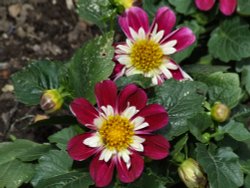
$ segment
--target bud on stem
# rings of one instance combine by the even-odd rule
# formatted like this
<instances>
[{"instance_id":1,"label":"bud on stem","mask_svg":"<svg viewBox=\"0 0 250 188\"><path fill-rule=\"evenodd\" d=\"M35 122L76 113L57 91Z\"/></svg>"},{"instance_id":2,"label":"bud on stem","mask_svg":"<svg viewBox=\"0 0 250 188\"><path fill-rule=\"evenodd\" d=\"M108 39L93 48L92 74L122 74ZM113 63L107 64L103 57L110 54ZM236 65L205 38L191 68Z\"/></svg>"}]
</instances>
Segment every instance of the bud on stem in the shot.
<instances>
[{"instance_id":1,"label":"bud on stem","mask_svg":"<svg viewBox=\"0 0 250 188\"><path fill-rule=\"evenodd\" d=\"M211 111L211 115L212 119L214 119L216 121L221 123L225 121L229 118L230 112L230 110L226 105L219 102L217 102L212 106Z\"/></svg>"},{"instance_id":2,"label":"bud on stem","mask_svg":"<svg viewBox=\"0 0 250 188\"><path fill-rule=\"evenodd\" d=\"M40 101L40 105L42 109L43 110L47 113L52 113L58 110L62 107L63 101L63 97L60 92L56 89L52 89L50 90L46 90L43 94Z\"/></svg>"},{"instance_id":3,"label":"bud on stem","mask_svg":"<svg viewBox=\"0 0 250 188\"><path fill-rule=\"evenodd\" d=\"M185 184L188 188L205 188L207 183L207 179L198 163L193 159L191 158L189 158L183 162L179 167L178 169L178 173L181 179Z\"/></svg>"}]
</instances>

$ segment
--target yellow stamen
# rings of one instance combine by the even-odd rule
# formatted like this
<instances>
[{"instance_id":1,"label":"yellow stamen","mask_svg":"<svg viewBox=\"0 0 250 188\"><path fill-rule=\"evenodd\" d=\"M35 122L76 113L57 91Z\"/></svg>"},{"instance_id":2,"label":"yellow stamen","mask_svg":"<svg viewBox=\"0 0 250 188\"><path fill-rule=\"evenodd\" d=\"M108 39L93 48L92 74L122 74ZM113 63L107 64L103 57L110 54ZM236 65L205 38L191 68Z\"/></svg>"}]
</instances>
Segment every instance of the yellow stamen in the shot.
<instances>
[{"instance_id":1,"label":"yellow stamen","mask_svg":"<svg viewBox=\"0 0 250 188\"><path fill-rule=\"evenodd\" d=\"M143 39L144 40L139 40L135 42L132 48L131 55L130 53L131 61L132 65L138 70L142 71L143 73L147 73L155 69L158 69L162 63L163 53L162 49L161 49L159 44L151 40Z\"/></svg>"},{"instance_id":2,"label":"yellow stamen","mask_svg":"<svg viewBox=\"0 0 250 188\"><path fill-rule=\"evenodd\" d=\"M108 117L108 119L104 121L101 128L100 128L99 132L103 141L105 145L108 149L116 149L116 150L120 151L129 147L129 145L133 142L132 137L134 134L134 125L130 123L130 121L126 118L116 115L117 116L112 116Z\"/></svg>"}]
</instances>

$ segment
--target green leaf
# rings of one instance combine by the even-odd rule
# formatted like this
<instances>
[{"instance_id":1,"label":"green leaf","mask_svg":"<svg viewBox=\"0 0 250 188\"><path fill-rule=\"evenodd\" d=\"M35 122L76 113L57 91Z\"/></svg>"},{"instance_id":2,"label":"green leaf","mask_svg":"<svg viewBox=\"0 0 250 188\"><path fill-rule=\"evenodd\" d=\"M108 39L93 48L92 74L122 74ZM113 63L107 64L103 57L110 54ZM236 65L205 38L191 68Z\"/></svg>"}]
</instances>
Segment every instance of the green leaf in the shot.
<instances>
[{"instance_id":1,"label":"green leaf","mask_svg":"<svg viewBox=\"0 0 250 188\"><path fill-rule=\"evenodd\" d=\"M42 94L44 90L51 89L55 89L59 88L60 84L60 77L62 69L60 68L64 66L62 63L51 62L49 61L37 61L30 64L22 70L16 73L11 77L15 90L15 95L18 101L19 101L28 105L34 105L39 104L41 95Z\"/></svg>"},{"instance_id":2,"label":"green leaf","mask_svg":"<svg viewBox=\"0 0 250 188\"><path fill-rule=\"evenodd\" d=\"M244 184L244 188L250 188L250 175L247 175L245 178Z\"/></svg>"},{"instance_id":3,"label":"green leaf","mask_svg":"<svg viewBox=\"0 0 250 188\"><path fill-rule=\"evenodd\" d=\"M39 164L36 169L36 173L32 181L33 186L34 185L36 185L40 182L39 181L50 178L60 175L69 173L71 169L73 162L73 161L69 156L66 151L51 150L51 151L44 155L39 159Z\"/></svg>"},{"instance_id":4,"label":"green leaf","mask_svg":"<svg viewBox=\"0 0 250 188\"><path fill-rule=\"evenodd\" d=\"M180 139L178 141L174 146L172 151L171 154L173 157L179 154L182 150L186 144L188 140L188 134L187 134Z\"/></svg>"},{"instance_id":5,"label":"green leaf","mask_svg":"<svg viewBox=\"0 0 250 188\"><path fill-rule=\"evenodd\" d=\"M77 11L80 17L87 21L91 22L97 25L102 29L106 27L107 26L107 22L104 22L104 19L111 16L113 12L113 11L109 9L110 4L109 1L110 0L90 0L92 1L84 0L80 0L78 1L77 2Z\"/></svg>"},{"instance_id":6,"label":"green leaf","mask_svg":"<svg viewBox=\"0 0 250 188\"><path fill-rule=\"evenodd\" d=\"M245 59L245 60L238 62L237 63L236 67L236 71L241 73L241 84L245 90L246 90L249 95L250 95L250 59Z\"/></svg>"},{"instance_id":7,"label":"green leaf","mask_svg":"<svg viewBox=\"0 0 250 188\"><path fill-rule=\"evenodd\" d=\"M35 166L34 164L24 163L19 160L15 159L8 162L4 163L0 165L0 187L3 188L16 188L20 187L23 183L27 183L30 181L34 174L34 170Z\"/></svg>"},{"instance_id":8,"label":"green leaf","mask_svg":"<svg viewBox=\"0 0 250 188\"><path fill-rule=\"evenodd\" d=\"M179 63L190 56L197 45L197 41L199 37L199 36L204 30L204 28L198 24L195 20L190 20L192 21L186 21L182 24L177 26L180 28L181 27L188 27L193 31L196 36L196 42L190 46L186 49L183 50L183 51L176 53L172 56L175 61L175 62Z\"/></svg>"},{"instance_id":9,"label":"green leaf","mask_svg":"<svg viewBox=\"0 0 250 188\"><path fill-rule=\"evenodd\" d=\"M171 4L174 6L176 11L182 14L187 15L193 14L196 10L194 3L194 1L192 0L168 0L170 3Z\"/></svg>"},{"instance_id":10,"label":"green leaf","mask_svg":"<svg viewBox=\"0 0 250 188\"><path fill-rule=\"evenodd\" d=\"M250 132L245 128L244 124L238 122L232 121L229 122L229 123L224 126L219 127L219 129L220 131L228 134L234 139L238 141L243 141L250 140Z\"/></svg>"},{"instance_id":11,"label":"green leaf","mask_svg":"<svg viewBox=\"0 0 250 188\"><path fill-rule=\"evenodd\" d=\"M207 89L205 85L199 82L191 81L183 81L181 82L171 79L167 80L160 86L155 87L155 96L150 101L150 103L157 103L163 105L167 111L169 115L169 119L170 125L167 126L167 130L163 130L165 135L168 139L173 139L173 138L182 134L188 131L188 125L187 120L198 113L203 110L202 105L204 100L204 96L198 94L198 92L205 95Z\"/></svg>"},{"instance_id":12,"label":"green leaf","mask_svg":"<svg viewBox=\"0 0 250 188\"><path fill-rule=\"evenodd\" d=\"M207 150L205 145L201 144L198 144L196 149L197 155L197 159L200 165L202 166L208 177L208 182L209 180L210 187L221 188L235 188L239 187L243 185L243 174L240 168L238 157L232 150L232 149L228 147L220 148L216 150L213 148L211 146L209 150Z\"/></svg>"},{"instance_id":13,"label":"green leaf","mask_svg":"<svg viewBox=\"0 0 250 188\"><path fill-rule=\"evenodd\" d=\"M113 70L114 66L112 59L114 54L114 50L112 46L113 40L113 31L102 36L100 36L88 42L80 49L76 53L72 59L70 64L69 71L69 75L68 82L69 86L68 90L72 92L74 97L83 97L94 103L95 99L94 92L94 87L96 83L106 79L110 76Z\"/></svg>"},{"instance_id":14,"label":"green leaf","mask_svg":"<svg viewBox=\"0 0 250 188\"><path fill-rule=\"evenodd\" d=\"M201 79L201 80L209 86L208 92L209 96L209 102L212 103L219 101L225 104L231 108L235 107L239 102L242 96L242 92L241 91L239 78L238 74L232 73L226 73L218 72L210 75Z\"/></svg>"},{"instance_id":15,"label":"green leaf","mask_svg":"<svg viewBox=\"0 0 250 188\"><path fill-rule=\"evenodd\" d=\"M232 60L238 61L244 58L250 57L250 34L249 25L245 23L241 23L239 18L235 18L231 20L226 20L216 29L212 32L211 37L208 43L209 52L210 54L224 62L228 62Z\"/></svg>"},{"instance_id":16,"label":"green leaf","mask_svg":"<svg viewBox=\"0 0 250 188\"><path fill-rule=\"evenodd\" d=\"M1 152L0 159L0 187L12 188L16 188L20 186L24 183L28 183L33 176L34 175L34 171L35 165L33 164L21 162L24 161L33 161L37 159L42 155L47 152L50 148L50 146L49 145L45 145L39 144L26 140L16 140L13 142L4 142L0 144L0 154Z\"/></svg>"},{"instance_id":17,"label":"green leaf","mask_svg":"<svg viewBox=\"0 0 250 188\"><path fill-rule=\"evenodd\" d=\"M241 160L243 161L240 161L241 167L243 172L246 174L250 175L250 160L245 161Z\"/></svg>"},{"instance_id":18,"label":"green leaf","mask_svg":"<svg viewBox=\"0 0 250 188\"><path fill-rule=\"evenodd\" d=\"M163 6L169 6L169 3L165 1L161 1L156 3L155 1L149 0L143 0L142 2L143 8L148 14L150 19L153 19L158 9L159 8Z\"/></svg>"},{"instance_id":19,"label":"green leaf","mask_svg":"<svg viewBox=\"0 0 250 188\"><path fill-rule=\"evenodd\" d=\"M94 184L89 174L88 173L80 172L71 172L64 174L55 176L44 180L41 180L35 188L75 188L89 188L89 186Z\"/></svg>"},{"instance_id":20,"label":"green leaf","mask_svg":"<svg viewBox=\"0 0 250 188\"><path fill-rule=\"evenodd\" d=\"M237 12L242 15L249 16L250 14L250 0L238 0L237 3Z\"/></svg>"},{"instance_id":21,"label":"green leaf","mask_svg":"<svg viewBox=\"0 0 250 188\"><path fill-rule=\"evenodd\" d=\"M130 76L127 77L125 76L119 78L119 79L116 80L116 84L121 88L131 83L137 84L138 85L144 88L147 88L151 86L152 84L152 82L150 78L147 78L142 75L138 74Z\"/></svg>"},{"instance_id":22,"label":"green leaf","mask_svg":"<svg viewBox=\"0 0 250 188\"><path fill-rule=\"evenodd\" d=\"M42 144L38 144L28 140L27 140L18 139L13 142L4 142L0 144L0 154L1 152L0 159L0 165L11 161L15 159L19 159L23 161L32 161L37 159L45 153L47 153L51 148L51 146L50 145Z\"/></svg>"},{"instance_id":23,"label":"green leaf","mask_svg":"<svg viewBox=\"0 0 250 188\"><path fill-rule=\"evenodd\" d=\"M79 130L78 126L70 126L70 127L62 129L62 130L48 137L48 140L52 143L56 143L56 146L62 150L66 150L67 149L67 145L68 141L76 135L81 133L83 132L82 129Z\"/></svg>"},{"instance_id":24,"label":"green leaf","mask_svg":"<svg viewBox=\"0 0 250 188\"><path fill-rule=\"evenodd\" d=\"M205 113L200 113L195 116L189 119L188 122L189 131L196 137L196 139L202 142L204 142L204 139L202 137L203 132L207 129L212 125L213 125L213 122L210 116Z\"/></svg>"}]
</instances>

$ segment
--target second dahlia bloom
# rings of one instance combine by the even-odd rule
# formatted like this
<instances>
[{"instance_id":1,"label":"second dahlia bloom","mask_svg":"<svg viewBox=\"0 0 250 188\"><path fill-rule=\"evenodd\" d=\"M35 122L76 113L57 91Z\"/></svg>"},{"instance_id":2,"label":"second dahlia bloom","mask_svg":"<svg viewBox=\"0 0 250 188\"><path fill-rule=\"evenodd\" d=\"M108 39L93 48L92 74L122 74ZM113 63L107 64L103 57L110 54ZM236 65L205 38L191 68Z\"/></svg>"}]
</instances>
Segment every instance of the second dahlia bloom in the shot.
<instances>
[{"instance_id":1,"label":"second dahlia bloom","mask_svg":"<svg viewBox=\"0 0 250 188\"><path fill-rule=\"evenodd\" d=\"M184 49L191 45L195 40L195 36L189 28L183 27L171 32L176 22L176 18L174 12L167 7L163 7L158 10L155 16L155 18L151 26L149 26L149 22L147 14L144 10L138 7L133 7L126 10L124 14L119 17L119 23L123 31L127 37L126 42L122 43L116 44L115 59L118 63L115 69L115 71L119 70L117 76L125 75L142 74L146 77L152 78L153 84L161 84L166 79L173 78L178 80L190 78L169 56Z\"/></svg>"},{"instance_id":2,"label":"second dahlia bloom","mask_svg":"<svg viewBox=\"0 0 250 188\"><path fill-rule=\"evenodd\" d=\"M220 11L225 15L229 16L229 15L233 14L234 10L235 11L237 4L237 0L219 0L220 5L219 6ZM200 10L207 11L211 9L214 5L216 0L195 0L196 5Z\"/></svg>"},{"instance_id":3,"label":"second dahlia bloom","mask_svg":"<svg viewBox=\"0 0 250 188\"><path fill-rule=\"evenodd\" d=\"M93 156L90 166L90 175L98 187L102 187L107 186L112 180L115 167L118 173L118 177L123 183L128 183L133 181L139 177L143 171L144 167L144 161L142 156L146 156L152 159L163 159L168 155L170 146L168 141L162 136L152 134L152 132L166 126L168 122L168 115L164 108L157 104L146 105L147 101L146 93L135 85L131 84L126 86L118 95L117 88L114 82L110 81L104 81L97 84L95 88L95 92L98 108L93 107L88 101L82 98L76 99L71 103L70 107L73 114L79 119L77 120L92 131L75 136L69 141L67 150L70 156L75 160L81 161Z\"/></svg>"}]
</instances>

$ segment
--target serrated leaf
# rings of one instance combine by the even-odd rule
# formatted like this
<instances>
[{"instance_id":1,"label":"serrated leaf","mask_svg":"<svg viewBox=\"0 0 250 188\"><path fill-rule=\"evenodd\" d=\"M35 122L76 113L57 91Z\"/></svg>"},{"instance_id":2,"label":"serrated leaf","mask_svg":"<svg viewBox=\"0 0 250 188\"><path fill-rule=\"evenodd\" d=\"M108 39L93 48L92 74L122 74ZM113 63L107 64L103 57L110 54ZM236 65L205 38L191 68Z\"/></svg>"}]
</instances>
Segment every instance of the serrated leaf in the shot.
<instances>
[{"instance_id":1,"label":"serrated leaf","mask_svg":"<svg viewBox=\"0 0 250 188\"><path fill-rule=\"evenodd\" d=\"M224 126L219 127L219 129L221 132L229 134L232 138L238 141L243 141L250 140L250 132L245 128L244 124L238 122L232 121L229 122L229 123Z\"/></svg>"},{"instance_id":2,"label":"serrated leaf","mask_svg":"<svg viewBox=\"0 0 250 188\"><path fill-rule=\"evenodd\" d=\"M43 180L41 180L35 188L75 188L89 188L89 186L94 184L89 174L88 173L80 172L70 172L68 173L56 176Z\"/></svg>"},{"instance_id":3,"label":"serrated leaf","mask_svg":"<svg viewBox=\"0 0 250 188\"><path fill-rule=\"evenodd\" d=\"M77 129L79 127L74 126L70 126L70 127L62 129L62 130L48 137L48 140L52 143L56 143L56 146L62 150L66 150L68 141L76 135L81 133L82 132L84 131Z\"/></svg>"},{"instance_id":4,"label":"serrated leaf","mask_svg":"<svg viewBox=\"0 0 250 188\"><path fill-rule=\"evenodd\" d=\"M207 84L209 88L208 90L209 98L209 102L212 103L219 101L225 104L231 108L235 107L239 102L242 96L240 85L239 77L238 74L232 73L226 73L218 72L210 75L206 77L204 77L200 80Z\"/></svg>"},{"instance_id":5,"label":"serrated leaf","mask_svg":"<svg viewBox=\"0 0 250 188\"><path fill-rule=\"evenodd\" d=\"M198 113L203 110L202 105L205 97L197 93L199 92L204 95L205 95L207 89L205 85L199 82L189 81L184 81L180 82L171 79L166 81L160 86L155 87L155 94L154 98L150 99L150 103L156 103L160 104L164 106L168 112L169 116L169 121L170 125L167 126L167 130L164 130L164 134L168 139L172 139L176 136L178 136L188 131L188 125L187 120Z\"/></svg>"},{"instance_id":6,"label":"serrated leaf","mask_svg":"<svg viewBox=\"0 0 250 188\"><path fill-rule=\"evenodd\" d=\"M202 142L204 141L202 137L203 132L212 125L213 125L213 122L210 116L205 113L200 113L195 116L189 119L188 120L188 124L189 130L192 134L192 135L196 137L196 139Z\"/></svg>"},{"instance_id":7,"label":"serrated leaf","mask_svg":"<svg viewBox=\"0 0 250 188\"><path fill-rule=\"evenodd\" d=\"M51 148L49 147L51 146L47 145L38 144L28 140L23 140L19 139L21 140L16 140L13 142L4 142L0 144L0 187L12 188L16 188L20 186L24 183L28 183L33 176L34 175L34 171L35 165L30 163L26 163L22 161L33 161L37 159L42 155L47 152Z\"/></svg>"},{"instance_id":8,"label":"serrated leaf","mask_svg":"<svg viewBox=\"0 0 250 188\"><path fill-rule=\"evenodd\" d=\"M0 165L1 165L15 159L19 159L23 161L32 161L37 159L45 153L47 153L51 148L51 146L50 145L42 144L38 144L28 140L27 140L18 139L13 142L4 142L0 144L0 154L1 152L0 159Z\"/></svg>"},{"instance_id":9,"label":"serrated leaf","mask_svg":"<svg viewBox=\"0 0 250 188\"><path fill-rule=\"evenodd\" d=\"M69 86L68 90L71 91L74 97L83 97L94 103L95 99L94 92L94 87L96 83L106 79L110 76L113 70L114 66L112 59L114 54L114 50L112 46L113 40L113 31L104 35L91 40L85 44L82 48L78 50L72 59L69 68L69 76L68 81Z\"/></svg>"},{"instance_id":10,"label":"serrated leaf","mask_svg":"<svg viewBox=\"0 0 250 188\"><path fill-rule=\"evenodd\" d=\"M34 105L39 104L41 95L42 94L44 90L50 89L54 89L59 88L60 84L60 77L63 65L63 64L58 62L42 61L37 61L30 64L22 70L16 73L11 77L14 87L15 91L15 95L18 101L28 105Z\"/></svg>"},{"instance_id":11,"label":"serrated leaf","mask_svg":"<svg viewBox=\"0 0 250 188\"><path fill-rule=\"evenodd\" d=\"M192 0L168 0L170 3L171 4L174 6L176 11L182 14L187 15L193 14L196 10L194 3L194 1Z\"/></svg>"},{"instance_id":12,"label":"serrated leaf","mask_svg":"<svg viewBox=\"0 0 250 188\"><path fill-rule=\"evenodd\" d=\"M245 177L244 184L244 188L250 188L250 175L248 175Z\"/></svg>"},{"instance_id":13,"label":"serrated leaf","mask_svg":"<svg viewBox=\"0 0 250 188\"><path fill-rule=\"evenodd\" d=\"M20 162L22 161L15 159L8 162L4 163L0 165L0 187L3 188L16 188L20 187L23 183L27 183L30 181L34 174L34 170L35 166L34 164Z\"/></svg>"},{"instance_id":14,"label":"serrated leaf","mask_svg":"<svg viewBox=\"0 0 250 188\"><path fill-rule=\"evenodd\" d=\"M104 22L104 19L107 17L111 16L112 12L113 11L108 8L110 5L109 0L78 0L77 3L77 11L80 17L87 21L91 22L97 25L102 29L106 27L107 26L107 22Z\"/></svg>"},{"instance_id":15,"label":"serrated leaf","mask_svg":"<svg viewBox=\"0 0 250 188\"><path fill-rule=\"evenodd\" d=\"M121 88L129 84L133 83L138 85L144 88L147 88L151 86L152 84L152 80L149 78L147 78L139 74L130 76L126 77L126 76L121 77L118 79L116 81L117 86Z\"/></svg>"},{"instance_id":16,"label":"serrated leaf","mask_svg":"<svg viewBox=\"0 0 250 188\"><path fill-rule=\"evenodd\" d=\"M239 61L244 58L250 57L250 34L249 25L245 23L241 23L239 18L238 17L231 20L225 20L218 28L213 31L210 38L208 43L209 53L215 57L215 58L219 58L221 61L226 62L233 61L231 60Z\"/></svg>"},{"instance_id":17,"label":"serrated leaf","mask_svg":"<svg viewBox=\"0 0 250 188\"><path fill-rule=\"evenodd\" d=\"M246 90L249 95L250 95L250 59L245 59L245 60L238 62L237 61L236 67L236 71L241 73L241 83L242 87Z\"/></svg>"},{"instance_id":18,"label":"serrated leaf","mask_svg":"<svg viewBox=\"0 0 250 188\"><path fill-rule=\"evenodd\" d=\"M33 179L32 178L32 183L33 185L37 185L39 182L39 181L50 178L60 175L69 173L71 169L73 162L73 161L69 156L66 151L51 150L51 151L44 155L39 159L39 164L36 169L36 173Z\"/></svg>"},{"instance_id":19,"label":"serrated leaf","mask_svg":"<svg viewBox=\"0 0 250 188\"><path fill-rule=\"evenodd\" d=\"M237 0L237 12L242 15L249 16L250 14L250 0Z\"/></svg>"},{"instance_id":20,"label":"serrated leaf","mask_svg":"<svg viewBox=\"0 0 250 188\"><path fill-rule=\"evenodd\" d=\"M205 145L201 144L198 144L196 149L197 155L197 159L199 163L207 174L210 187L219 188L235 188L239 187L243 185L243 174L240 168L238 157L229 147L220 148L216 150L212 147L208 150L207 150Z\"/></svg>"}]
</instances>

